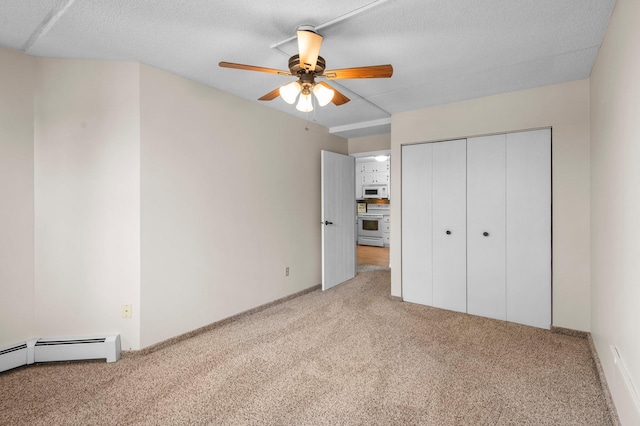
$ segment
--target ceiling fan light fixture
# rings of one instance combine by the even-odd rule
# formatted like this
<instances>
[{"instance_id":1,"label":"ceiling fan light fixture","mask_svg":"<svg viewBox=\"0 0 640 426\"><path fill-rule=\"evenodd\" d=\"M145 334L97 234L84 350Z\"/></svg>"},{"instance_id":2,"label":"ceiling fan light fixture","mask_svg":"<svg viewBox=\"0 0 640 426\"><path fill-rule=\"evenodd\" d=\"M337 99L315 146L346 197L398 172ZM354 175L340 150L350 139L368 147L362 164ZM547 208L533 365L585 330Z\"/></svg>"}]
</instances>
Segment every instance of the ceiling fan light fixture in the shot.
<instances>
[{"instance_id":1,"label":"ceiling fan light fixture","mask_svg":"<svg viewBox=\"0 0 640 426\"><path fill-rule=\"evenodd\" d=\"M318 101L319 106L324 106L331 102L334 96L335 92L331 89L321 84L316 84L313 88L313 92L316 97Z\"/></svg>"},{"instance_id":2,"label":"ceiling fan light fixture","mask_svg":"<svg viewBox=\"0 0 640 426\"><path fill-rule=\"evenodd\" d=\"M289 104L294 104L298 95L302 91L302 87L298 81L295 81L280 87L279 91L280 95L285 102Z\"/></svg>"},{"instance_id":3,"label":"ceiling fan light fixture","mask_svg":"<svg viewBox=\"0 0 640 426\"><path fill-rule=\"evenodd\" d=\"M271 68L221 61L219 67L275 74L296 78L297 81L276 88L257 99L261 101L271 101L279 97L292 106L298 101L296 107L299 111L305 112L314 111L314 102L322 107L331 102L336 106L343 105L351 100L340 92L322 81L316 83L315 79L322 77L332 80L368 78L388 78L392 76L394 70L390 64L332 70L326 71L326 60L319 55L323 37L316 32L315 27L308 25L299 26L296 32L296 37L298 44L298 53L291 56L288 62L288 71ZM291 39L288 39L271 47L276 47Z\"/></svg>"},{"instance_id":4,"label":"ceiling fan light fixture","mask_svg":"<svg viewBox=\"0 0 640 426\"><path fill-rule=\"evenodd\" d=\"M311 94L309 93L306 94L302 93L299 98L298 105L297 103L296 109L302 112L309 112L313 110L313 106L312 101Z\"/></svg>"}]
</instances>

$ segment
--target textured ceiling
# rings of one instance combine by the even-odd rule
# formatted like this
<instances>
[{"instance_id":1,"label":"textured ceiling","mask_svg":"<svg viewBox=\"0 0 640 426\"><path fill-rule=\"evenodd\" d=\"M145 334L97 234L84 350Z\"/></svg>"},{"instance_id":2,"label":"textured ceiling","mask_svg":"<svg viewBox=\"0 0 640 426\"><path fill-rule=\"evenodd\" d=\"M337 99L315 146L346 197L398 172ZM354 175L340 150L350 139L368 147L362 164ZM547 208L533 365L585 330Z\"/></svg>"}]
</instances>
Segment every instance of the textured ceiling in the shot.
<instances>
[{"instance_id":1,"label":"textured ceiling","mask_svg":"<svg viewBox=\"0 0 640 426\"><path fill-rule=\"evenodd\" d=\"M287 70L287 58L298 52L295 40L286 42L300 25L314 25L324 37L320 54L326 59L328 69L334 69L391 63L395 69L391 79L340 80L330 83L352 100L340 107L330 104L307 114L299 112L279 98L261 104L316 122L345 138L389 132L391 114L446 103L585 78L589 76L616 0L326 0L319 2L284 0L273 2L248 0L0 0L0 44L38 56L136 61L154 66L256 102L259 97L293 79L278 75L219 68L217 62L226 61Z\"/></svg>"}]
</instances>

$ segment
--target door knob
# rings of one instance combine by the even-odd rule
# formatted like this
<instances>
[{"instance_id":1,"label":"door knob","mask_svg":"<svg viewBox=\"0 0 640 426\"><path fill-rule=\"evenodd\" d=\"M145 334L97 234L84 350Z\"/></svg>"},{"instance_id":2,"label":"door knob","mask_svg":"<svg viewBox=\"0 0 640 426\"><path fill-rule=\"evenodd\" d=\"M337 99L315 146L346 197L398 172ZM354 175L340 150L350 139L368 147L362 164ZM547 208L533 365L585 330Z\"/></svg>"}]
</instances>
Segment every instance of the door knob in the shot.
<instances>
[{"instance_id":1,"label":"door knob","mask_svg":"<svg viewBox=\"0 0 640 426\"><path fill-rule=\"evenodd\" d=\"M489 235L489 233L487 232L483 232L483 236L488 237Z\"/></svg>"},{"instance_id":2,"label":"door knob","mask_svg":"<svg viewBox=\"0 0 640 426\"><path fill-rule=\"evenodd\" d=\"M449 231L448 229L446 232L447 235L450 235L451 233L450 229Z\"/></svg>"},{"instance_id":3,"label":"door knob","mask_svg":"<svg viewBox=\"0 0 640 426\"><path fill-rule=\"evenodd\" d=\"M333 222L329 221L325 221L324 224L327 225L333 225Z\"/></svg>"}]
</instances>

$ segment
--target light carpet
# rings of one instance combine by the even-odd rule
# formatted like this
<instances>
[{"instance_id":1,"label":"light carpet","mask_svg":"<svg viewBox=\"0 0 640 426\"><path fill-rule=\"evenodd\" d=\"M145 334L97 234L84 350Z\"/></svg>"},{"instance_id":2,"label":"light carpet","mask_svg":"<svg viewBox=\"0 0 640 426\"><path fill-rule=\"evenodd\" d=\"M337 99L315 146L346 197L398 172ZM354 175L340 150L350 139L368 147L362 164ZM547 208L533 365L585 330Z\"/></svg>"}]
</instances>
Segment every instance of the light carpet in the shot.
<instances>
[{"instance_id":1,"label":"light carpet","mask_svg":"<svg viewBox=\"0 0 640 426\"><path fill-rule=\"evenodd\" d=\"M129 354L116 363L88 362L36 365L0 374L0 424L5 425L147 425L179 425L186 424L245 425L250 424L297 425L611 425L610 418L586 339L508 323L403 302L391 298L389 269L359 272L356 278L326 292L314 291L219 326L195 336L144 354Z\"/></svg>"}]
</instances>

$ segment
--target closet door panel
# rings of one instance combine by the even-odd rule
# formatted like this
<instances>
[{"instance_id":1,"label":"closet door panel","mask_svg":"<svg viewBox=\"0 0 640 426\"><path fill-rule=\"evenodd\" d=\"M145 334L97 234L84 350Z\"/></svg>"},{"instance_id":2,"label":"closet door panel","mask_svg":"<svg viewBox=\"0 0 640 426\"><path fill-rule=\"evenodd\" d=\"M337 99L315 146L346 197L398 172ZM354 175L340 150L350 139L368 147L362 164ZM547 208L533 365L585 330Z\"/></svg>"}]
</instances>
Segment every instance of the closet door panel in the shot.
<instances>
[{"instance_id":1,"label":"closet door panel","mask_svg":"<svg viewBox=\"0 0 640 426\"><path fill-rule=\"evenodd\" d=\"M466 148L466 140L455 140L433 144L433 268L433 306L466 313Z\"/></svg>"},{"instance_id":2,"label":"closet door panel","mask_svg":"<svg viewBox=\"0 0 640 426\"><path fill-rule=\"evenodd\" d=\"M495 135L486 137L469 138L467 144L467 284L467 311L471 314L504 320L506 319L505 243L505 147L506 135Z\"/></svg>"},{"instance_id":3,"label":"closet door panel","mask_svg":"<svg viewBox=\"0 0 640 426\"><path fill-rule=\"evenodd\" d=\"M551 133L549 129L535 131L507 134L506 178L507 250L506 268L507 278L507 320L523 324L549 329L551 324Z\"/></svg>"},{"instance_id":4,"label":"closet door panel","mask_svg":"<svg viewBox=\"0 0 640 426\"><path fill-rule=\"evenodd\" d=\"M402 246L402 296L404 301L428 305L432 305L432 159L432 144L416 144L402 147Z\"/></svg>"}]
</instances>

